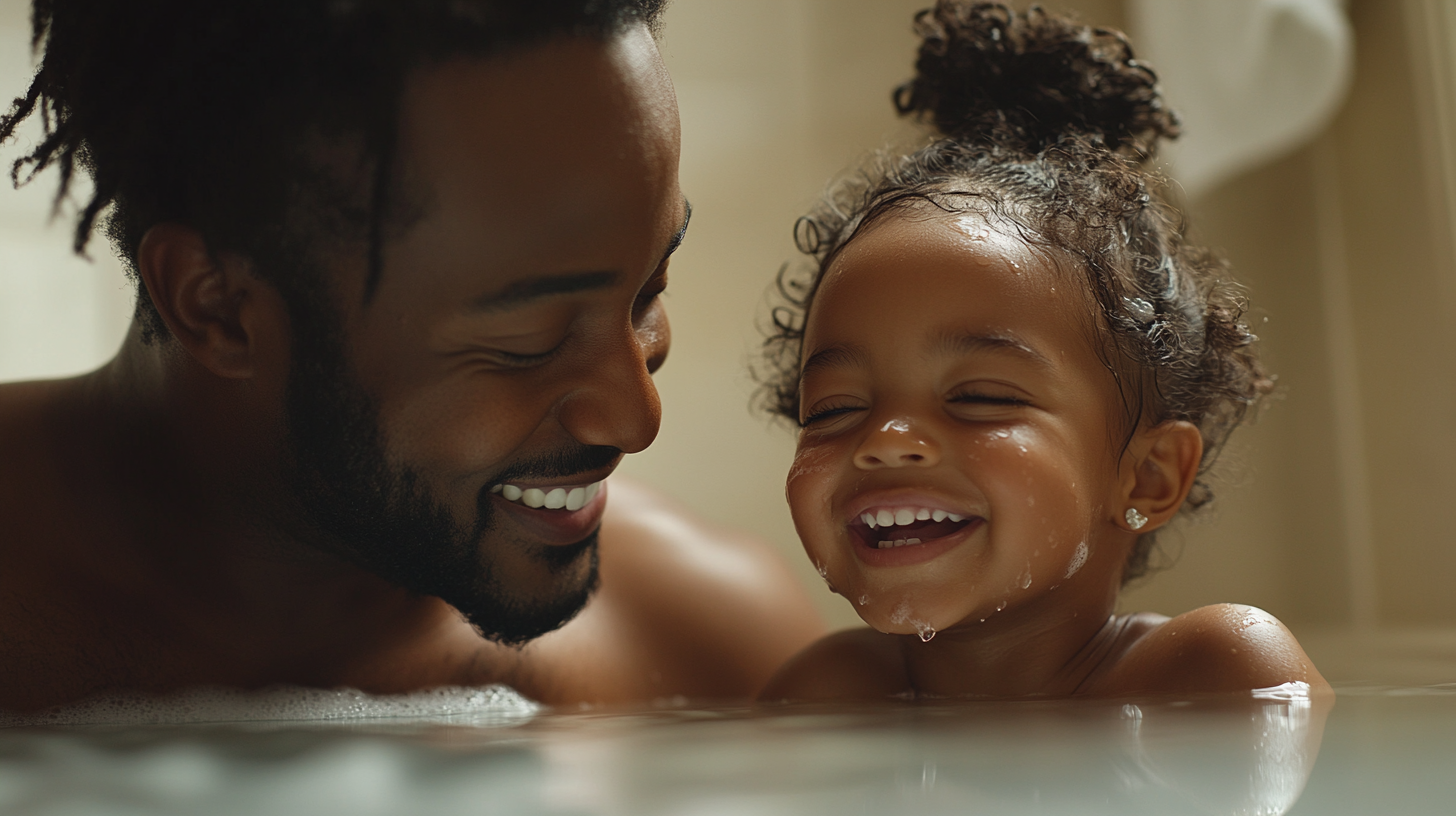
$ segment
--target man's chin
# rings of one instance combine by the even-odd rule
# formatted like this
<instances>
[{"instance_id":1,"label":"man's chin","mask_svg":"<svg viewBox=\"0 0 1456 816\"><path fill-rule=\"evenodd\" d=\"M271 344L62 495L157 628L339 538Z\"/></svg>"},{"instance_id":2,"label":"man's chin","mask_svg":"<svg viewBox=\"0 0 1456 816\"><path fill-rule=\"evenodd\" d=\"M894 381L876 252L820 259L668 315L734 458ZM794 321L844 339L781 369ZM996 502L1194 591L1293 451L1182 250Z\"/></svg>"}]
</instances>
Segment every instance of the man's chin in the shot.
<instances>
[{"instance_id":1,"label":"man's chin","mask_svg":"<svg viewBox=\"0 0 1456 816\"><path fill-rule=\"evenodd\" d=\"M564 626L584 608L599 585L597 535L594 533L576 544L550 547L537 554L537 560L546 567L549 578L546 586L523 592L521 587L503 587L497 577L469 598L447 599L483 637L503 645L519 646Z\"/></svg>"}]
</instances>

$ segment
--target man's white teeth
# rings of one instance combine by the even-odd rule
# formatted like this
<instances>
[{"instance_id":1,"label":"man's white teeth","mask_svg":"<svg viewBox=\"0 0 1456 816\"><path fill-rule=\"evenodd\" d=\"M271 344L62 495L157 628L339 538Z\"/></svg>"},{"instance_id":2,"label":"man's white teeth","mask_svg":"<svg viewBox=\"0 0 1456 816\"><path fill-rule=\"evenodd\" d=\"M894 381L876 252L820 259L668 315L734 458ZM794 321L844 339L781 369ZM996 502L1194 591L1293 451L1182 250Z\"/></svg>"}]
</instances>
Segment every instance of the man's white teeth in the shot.
<instances>
[{"instance_id":1,"label":"man's white teeth","mask_svg":"<svg viewBox=\"0 0 1456 816\"><path fill-rule=\"evenodd\" d=\"M878 529L883 527L904 526L920 521L932 520L938 522L948 519L953 522L962 521L965 517L961 515L937 509L933 510L926 508L897 508L893 510L881 509L876 512L865 512L859 517L870 529ZM881 546L886 546L882 541Z\"/></svg>"},{"instance_id":2,"label":"man's white teeth","mask_svg":"<svg viewBox=\"0 0 1456 816\"><path fill-rule=\"evenodd\" d=\"M884 540L878 542L878 548L882 549L913 545L917 545L922 543L920 538L911 538L910 539Z\"/></svg>"},{"instance_id":3,"label":"man's white teeth","mask_svg":"<svg viewBox=\"0 0 1456 816\"><path fill-rule=\"evenodd\" d=\"M499 494L506 500L520 503L532 508L559 509L575 511L580 509L594 498L600 490L602 482L597 482L584 487L554 488L548 491L536 488L522 488L509 484L495 485L490 492Z\"/></svg>"},{"instance_id":4,"label":"man's white teeth","mask_svg":"<svg viewBox=\"0 0 1456 816\"><path fill-rule=\"evenodd\" d=\"M588 488L577 487L567 491L564 505L565 509L573 512L580 509L588 501L587 494Z\"/></svg>"}]
</instances>

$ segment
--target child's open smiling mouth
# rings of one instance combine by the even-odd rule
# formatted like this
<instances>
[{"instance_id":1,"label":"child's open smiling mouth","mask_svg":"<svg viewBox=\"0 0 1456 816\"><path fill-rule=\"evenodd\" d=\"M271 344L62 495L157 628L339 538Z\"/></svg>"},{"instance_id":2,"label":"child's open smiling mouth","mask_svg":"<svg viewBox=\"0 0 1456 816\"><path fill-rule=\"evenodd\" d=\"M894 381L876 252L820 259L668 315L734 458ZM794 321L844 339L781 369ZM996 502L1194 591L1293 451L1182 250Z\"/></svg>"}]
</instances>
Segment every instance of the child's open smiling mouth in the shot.
<instances>
[{"instance_id":1,"label":"child's open smiling mouth","mask_svg":"<svg viewBox=\"0 0 1456 816\"><path fill-rule=\"evenodd\" d=\"M954 512L922 505L908 503L892 505L875 505L862 510L849 522L848 527L857 557L868 566L902 566L922 563L935 557L965 540L984 525L985 520L981 516Z\"/></svg>"}]
</instances>

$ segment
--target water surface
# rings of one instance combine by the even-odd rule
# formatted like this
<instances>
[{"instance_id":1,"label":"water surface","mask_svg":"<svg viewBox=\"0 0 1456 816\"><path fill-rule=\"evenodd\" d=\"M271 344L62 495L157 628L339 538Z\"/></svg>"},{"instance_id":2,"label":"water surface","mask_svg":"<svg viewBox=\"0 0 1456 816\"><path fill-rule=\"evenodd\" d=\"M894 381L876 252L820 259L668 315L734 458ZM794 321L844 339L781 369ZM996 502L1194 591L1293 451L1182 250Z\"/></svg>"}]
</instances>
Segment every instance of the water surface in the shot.
<instances>
[{"instance_id":1,"label":"water surface","mask_svg":"<svg viewBox=\"0 0 1456 816\"><path fill-rule=\"evenodd\" d=\"M381 717L379 707L351 708L344 692L327 720L280 720L202 724L23 726L0 729L0 814L456 814L967 814L1450 814L1456 791L1456 685L1413 688L1346 687L1331 708L1299 695L1165 700L934 704L870 709L655 708L631 711L548 711L491 689L436 695L435 703ZM218 718L220 710L192 701L193 719Z\"/></svg>"}]
</instances>

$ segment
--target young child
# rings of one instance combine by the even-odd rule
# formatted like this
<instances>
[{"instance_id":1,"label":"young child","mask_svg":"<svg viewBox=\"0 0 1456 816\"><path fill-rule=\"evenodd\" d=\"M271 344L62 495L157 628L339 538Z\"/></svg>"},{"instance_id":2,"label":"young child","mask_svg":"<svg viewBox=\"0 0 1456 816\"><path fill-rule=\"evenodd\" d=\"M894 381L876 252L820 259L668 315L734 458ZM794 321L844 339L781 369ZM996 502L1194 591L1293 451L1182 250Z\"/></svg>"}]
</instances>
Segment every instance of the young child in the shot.
<instances>
[{"instance_id":1,"label":"young child","mask_svg":"<svg viewBox=\"0 0 1456 816\"><path fill-rule=\"evenodd\" d=\"M826 636L790 660L760 695L766 700L871 700L892 698L1065 696L1234 691L1299 683L1328 688L1289 631L1266 612L1246 606L1212 605L1170 619L1154 614L1113 615L1119 588L1146 569L1154 531L1211 498L1202 478L1230 431L1271 387L1239 319L1243 306L1221 260L1182 241L1178 214L1160 198L1147 163L1159 138L1177 135L1177 119L1160 100L1154 73L1137 62L1121 33L1083 27L1035 8L1020 15L998 4L942 0L916 18L922 42L916 78L896 92L898 109L933 121L939 140L844 188L799 225L800 247L818 262L807 281L780 280L791 305L776 312L769 354L778 373L769 385L773 409L802 426L786 490L797 529L815 566L871 627Z\"/></svg>"}]
</instances>

